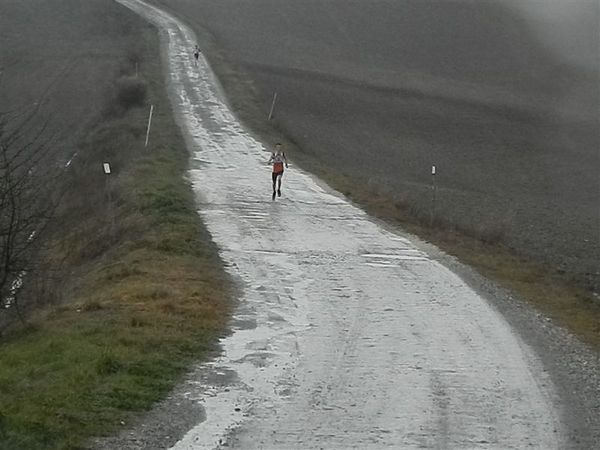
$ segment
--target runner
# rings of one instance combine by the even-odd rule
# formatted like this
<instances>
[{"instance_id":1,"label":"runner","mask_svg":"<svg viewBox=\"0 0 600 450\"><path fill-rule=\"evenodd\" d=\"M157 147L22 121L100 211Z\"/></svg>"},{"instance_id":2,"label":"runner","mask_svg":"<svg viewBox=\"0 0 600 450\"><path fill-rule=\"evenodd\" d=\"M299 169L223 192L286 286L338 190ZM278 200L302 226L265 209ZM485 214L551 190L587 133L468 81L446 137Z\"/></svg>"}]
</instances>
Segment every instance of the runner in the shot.
<instances>
[{"instance_id":1,"label":"runner","mask_svg":"<svg viewBox=\"0 0 600 450\"><path fill-rule=\"evenodd\" d=\"M288 165L287 160L285 154L281 149L281 143L277 143L275 146L276 152L271 154L271 156L268 163L273 165L272 176L273 190L272 199L275 200L276 193L280 198L281 192L282 177L284 170L284 163L287 169Z\"/></svg>"},{"instance_id":2,"label":"runner","mask_svg":"<svg viewBox=\"0 0 600 450\"><path fill-rule=\"evenodd\" d=\"M200 51L199 46L197 45L195 45L194 52L193 52L195 60L195 64L197 67Z\"/></svg>"}]
</instances>

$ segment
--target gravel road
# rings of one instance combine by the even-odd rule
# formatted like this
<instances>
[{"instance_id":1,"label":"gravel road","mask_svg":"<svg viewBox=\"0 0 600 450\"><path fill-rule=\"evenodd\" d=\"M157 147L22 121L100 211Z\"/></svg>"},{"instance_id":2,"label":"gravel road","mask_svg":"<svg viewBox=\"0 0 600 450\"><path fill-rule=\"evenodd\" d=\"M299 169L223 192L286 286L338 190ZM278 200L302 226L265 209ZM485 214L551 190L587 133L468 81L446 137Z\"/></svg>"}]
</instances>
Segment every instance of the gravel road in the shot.
<instances>
[{"instance_id":1,"label":"gravel road","mask_svg":"<svg viewBox=\"0 0 600 450\"><path fill-rule=\"evenodd\" d=\"M160 10L136 0L118 0L157 25L163 34L173 103L193 156L190 173L202 216L240 288L240 304L232 324L233 333L222 341L223 356L197 369L167 401L136 426L114 438L99 442L98 448L152 448L195 449L232 448L248 449L513 448L590 448L599 432L593 409L597 407L597 356L537 315L450 259L397 230L387 229L314 178L293 166L284 174L283 195L272 202L266 148L238 123L224 101L220 87L203 57L196 68L190 54L196 39L190 28ZM540 352L565 341L570 345L567 357Z\"/></svg>"}]
</instances>

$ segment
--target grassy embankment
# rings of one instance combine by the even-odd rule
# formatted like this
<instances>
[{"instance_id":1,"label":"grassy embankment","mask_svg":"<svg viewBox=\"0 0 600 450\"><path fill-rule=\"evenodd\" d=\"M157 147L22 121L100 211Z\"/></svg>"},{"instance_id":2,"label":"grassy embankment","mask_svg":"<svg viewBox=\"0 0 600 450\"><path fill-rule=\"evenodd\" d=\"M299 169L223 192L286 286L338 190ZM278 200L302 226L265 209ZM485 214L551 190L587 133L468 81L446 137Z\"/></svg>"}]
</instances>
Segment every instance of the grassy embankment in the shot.
<instances>
[{"instance_id":1,"label":"grassy embankment","mask_svg":"<svg viewBox=\"0 0 600 450\"><path fill-rule=\"evenodd\" d=\"M430 242L474 268L483 275L515 293L518 297L532 303L541 311L600 351L600 299L596 298L586 281L527 258L504 244L505 231L504 224L475 224L469 229L458 227L438 216L431 225L429 211L420 209L414 205L399 202L387 193L351 176L347 176L336 167L333 172L316 158L306 154L278 127L277 120L267 121L269 104L260 104L258 90L243 69L230 62L211 36L198 25L196 30L204 45L205 52L229 95L231 105L243 122L269 142L287 142L286 147L294 162L327 182L332 187L376 217L401 228Z\"/></svg>"},{"instance_id":2,"label":"grassy embankment","mask_svg":"<svg viewBox=\"0 0 600 450\"><path fill-rule=\"evenodd\" d=\"M81 144L79 154L63 177L69 188L59 209L58 220L51 231L47 257L62 273L61 302L31 316L28 325L14 330L0 339L0 449L80 449L88 437L111 432L135 412L144 410L165 395L190 365L215 351L215 342L224 332L231 305L231 293L216 249L198 216L191 188L184 180L189 156L173 119L164 87L156 31L140 22L126 28L131 35L123 38L135 48L124 49L123 73L115 75L115 86L103 117ZM149 103L155 105L150 145L143 149ZM103 161L111 162L113 173L107 178L102 171ZM136 80L134 60L139 61L140 75Z\"/></svg>"}]
</instances>

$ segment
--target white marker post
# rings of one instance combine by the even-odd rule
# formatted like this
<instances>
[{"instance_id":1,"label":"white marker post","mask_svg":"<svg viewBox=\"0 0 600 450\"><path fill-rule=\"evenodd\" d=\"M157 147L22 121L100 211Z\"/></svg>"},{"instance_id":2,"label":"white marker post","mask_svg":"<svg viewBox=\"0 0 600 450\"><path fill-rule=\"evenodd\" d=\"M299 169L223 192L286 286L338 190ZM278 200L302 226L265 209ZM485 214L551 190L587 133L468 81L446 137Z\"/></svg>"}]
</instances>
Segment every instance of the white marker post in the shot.
<instances>
[{"instance_id":1,"label":"white marker post","mask_svg":"<svg viewBox=\"0 0 600 450\"><path fill-rule=\"evenodd\" d=\"M146 137L145 142L145 148L147 147L148 143L150 130L151 126L151 122L153 113L153 105L151 105L148 122L147 129Z\"/></svg>"},{"instance_id":2,"label":"white marker post","mask_svg":"<svg viewBox=\"0 0 600 450\"><path fill-rule=\"evenodd\" d=\"M105 190L107 198L107 213L109 218L110 224L110 235L112 240L114 240L115 234L115 224L112 203L111 193L109 183L109 175L112 174L110 164L107 162L103 162L103 169L106 176L105 181L106 179L105 186Z\"/></svg>"},{"instance_id":3,"label":"white marker post","mask_svg":"<svg viewBox=\"0 0 600 450\"><path fill-rule=\"evenodd\" d=\"M430 227L433 227L435 214L436 204L436 193L437 189L436 182L436 166L432 165L431 169L432 181L431 187L432 191L432 200L430 218Z\"/></svg>"},{"instance_id":4,"label":"white marker post","mask_svg":"<svg viewBox=\"0 0 600 450\"><path fill-rule=\"evenodd\" d=\"M277 98L277 92L275 92L273 98L271 107L270 112L268 117L268 121L271 121L273 114L275 105Z\"/></svg>"}]
</instances>

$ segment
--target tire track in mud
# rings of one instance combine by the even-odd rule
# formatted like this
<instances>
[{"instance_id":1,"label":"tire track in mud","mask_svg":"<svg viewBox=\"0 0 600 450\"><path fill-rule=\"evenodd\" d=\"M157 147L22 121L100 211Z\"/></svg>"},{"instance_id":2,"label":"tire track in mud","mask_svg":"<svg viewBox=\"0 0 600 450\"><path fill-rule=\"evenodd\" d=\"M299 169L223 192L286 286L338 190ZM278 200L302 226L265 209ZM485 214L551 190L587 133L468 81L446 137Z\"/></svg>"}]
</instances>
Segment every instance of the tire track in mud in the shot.
<instances>
[{"instance_id":1,"label":"tire track in mud","mask_svg":"<svg viewBox=\"0 0 600 450\"><path fill-rule=\"evenodd\" d=\"M270 201L270 177L264 145L244 130L228 108L207 62L201 57L196 68L190 54L196 38L186 26L160 10L139 0L118 0L156 25L163 34L172 102L192 155L190 178L198 198L199 210L232 274L239 282L242 291L240 306L233 323L235 333L222 340L223 355L203 366L198 391L187 393L203 405L207 418L187 433L173 449L254 448L278 449L481 448L561 448L562 433L556 396L534 353L517 337L502 317L453 273L421 251L405 237L386 230L362 212L293 167L284 176L283 197Z\"/></svg>"}]
</instances>

